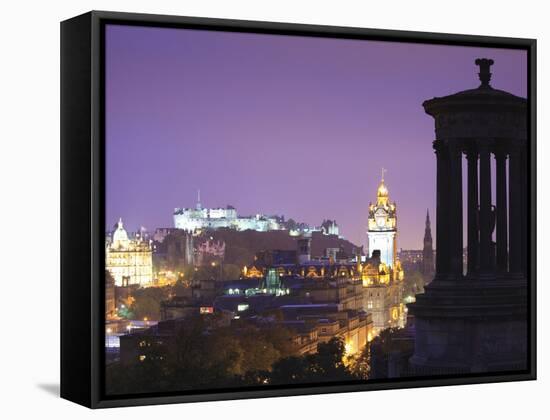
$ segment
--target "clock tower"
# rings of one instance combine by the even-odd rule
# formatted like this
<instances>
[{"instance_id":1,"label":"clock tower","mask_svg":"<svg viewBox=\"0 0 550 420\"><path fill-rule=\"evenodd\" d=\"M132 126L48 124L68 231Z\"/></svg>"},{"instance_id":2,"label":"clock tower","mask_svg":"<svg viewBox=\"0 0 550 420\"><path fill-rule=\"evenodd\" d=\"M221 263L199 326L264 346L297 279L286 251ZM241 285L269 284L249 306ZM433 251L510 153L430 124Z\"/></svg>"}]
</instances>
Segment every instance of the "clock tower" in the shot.
<instances>
[{"instance_id":1,"label":"clock tower","mask_svg":"<svg viewBox=\"0 0 550 420\"><path fill-rule=\"evenodd\" d=\"M369 252L372 256L373 251L378 250L380 251L381 262L390 267L395 268L396 254L396 237L397 233L396 224L396 204L389 201L389 193L384 181L384 169L382 169L382 178L377 190L377 200L375 204L369 203L368 232L368 240Z\"/></svg>"}]
</instances>

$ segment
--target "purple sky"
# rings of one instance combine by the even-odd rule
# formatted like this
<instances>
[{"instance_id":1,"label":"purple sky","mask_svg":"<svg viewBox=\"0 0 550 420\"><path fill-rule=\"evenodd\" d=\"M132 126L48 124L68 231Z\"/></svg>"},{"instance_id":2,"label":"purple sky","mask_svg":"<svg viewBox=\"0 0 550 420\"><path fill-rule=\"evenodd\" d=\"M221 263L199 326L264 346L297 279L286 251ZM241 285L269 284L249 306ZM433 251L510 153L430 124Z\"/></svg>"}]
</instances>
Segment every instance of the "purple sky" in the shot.
<instances>
[{"instance_id":1,"label":"purple sky","mask_svg":"<svg viewBox=\"0 0 550 420\"><path fill-rule=\"evenodd\" d=\"M435 158L431 144L434 138L433 119L423 112L422 101L478 86L476 57L494 58L492 86L526 97L527 71L526 52L520 51L351 40L232 33L109 25L106 30L106 220L109 227L122 217L128 229L171 227L174 207L194 207L199 187L204 207L235 206L240 214L280 214L318 226L324 218L336 218L342 235L358 244L366 243L367 205L374 200L382 166L388 170L385 176L391 199L398 203L398 248L421 248L426 208L430 209L435 236Z\"/></svg>"}]
</instances>

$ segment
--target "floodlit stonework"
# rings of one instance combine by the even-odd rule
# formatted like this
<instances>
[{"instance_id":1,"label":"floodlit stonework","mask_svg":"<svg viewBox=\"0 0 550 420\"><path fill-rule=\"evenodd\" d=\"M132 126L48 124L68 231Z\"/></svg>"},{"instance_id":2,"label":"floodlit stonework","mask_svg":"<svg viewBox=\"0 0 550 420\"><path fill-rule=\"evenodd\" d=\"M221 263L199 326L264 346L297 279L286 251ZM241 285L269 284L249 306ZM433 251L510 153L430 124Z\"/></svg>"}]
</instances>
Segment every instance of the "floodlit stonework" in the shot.
<instances>
[{"instance_id":1,"label":"floodlit stonework","mask_svg":"<svg viewBox=\"0 0 550 420\"><path fill-rule=\"evenodd\" d=\"M152 284L153 278L152 248L149 242L142 239L139 234L134 238L130 239L125 229L124 229L122 220L120 219L114 232L106 244L106 268L111 274L114 279L116 286L124 286L137 285L142 287Z\"/></svg>"}]
</instances>

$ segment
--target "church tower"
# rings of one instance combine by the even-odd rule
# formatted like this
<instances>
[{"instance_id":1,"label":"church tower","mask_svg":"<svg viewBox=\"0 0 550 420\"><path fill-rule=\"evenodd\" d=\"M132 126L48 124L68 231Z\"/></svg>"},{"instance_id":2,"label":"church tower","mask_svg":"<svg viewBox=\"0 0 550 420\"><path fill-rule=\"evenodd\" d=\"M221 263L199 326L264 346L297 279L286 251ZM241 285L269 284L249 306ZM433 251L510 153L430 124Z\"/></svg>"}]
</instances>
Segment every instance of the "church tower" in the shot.
<instances>
[{"instance_id":1,"label":"church tower","mask_svg":"<svg viewBox=\"0 0 550 420\"><path fill-rule=\"evenodd\" d=\"M427 210L425 226L425 230L423 252L422 273L426 282L430 282L433 278L435 267L434 263L433 242L432 244L431 226L429 214L429 210Z\"/></svg>"},{"instance_id":2,"label":"church tower","mask_svg":"<svg viewBox=\"0 0 550 420\"><path fill-rule=\"evenodd\" d=\"M369 203L368 236L369 251L370 255L376 250L380 250L380 256L381 262L393 268L395 267L396 257L396 242L397 238L396 217L396 204L389 201L389 193L384 181L384 169L382 169L382 178L377 190L377 199L376 204Z\"/></svg>"}]
</instances>

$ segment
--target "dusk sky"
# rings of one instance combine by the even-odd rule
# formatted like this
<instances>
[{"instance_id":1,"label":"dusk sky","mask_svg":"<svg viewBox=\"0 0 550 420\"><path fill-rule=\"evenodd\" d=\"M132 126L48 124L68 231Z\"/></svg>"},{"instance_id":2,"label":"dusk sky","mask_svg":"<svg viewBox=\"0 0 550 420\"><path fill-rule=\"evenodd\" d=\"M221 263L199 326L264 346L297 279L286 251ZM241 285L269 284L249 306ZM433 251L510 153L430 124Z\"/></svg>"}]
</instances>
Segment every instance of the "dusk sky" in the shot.
<instances>
[{"instance_id":1,"label":"dusk sky","mask_svg":"<svg viewBox=\"0 0 550 420\"><path fill-rule=\"evenodd\" d=\"M375 201L382 167L387 169L385 177L391 200L397 202L398 248L421 249L427 207L432 215L432 232L435 237L435 156L433 152L434 122L421 108L424 100L479 86L475 57L494 58L492 86L525 97L527 89L527 60L525 51L318 38L108 25L106 43L106 223L111 226L122 216L127 229L173 227L172 213L175 207L194 207L199 187L204 208L234 205L240 215L277 214L318 226L324 218L336 219L342 235L356 244L365 244L369 201Z\"/></svg>"}]
</instances>

